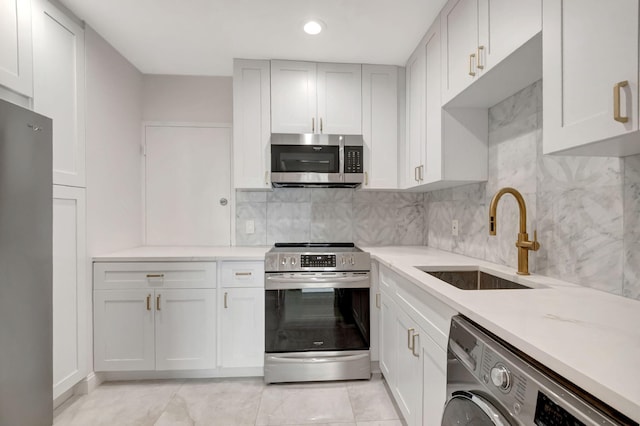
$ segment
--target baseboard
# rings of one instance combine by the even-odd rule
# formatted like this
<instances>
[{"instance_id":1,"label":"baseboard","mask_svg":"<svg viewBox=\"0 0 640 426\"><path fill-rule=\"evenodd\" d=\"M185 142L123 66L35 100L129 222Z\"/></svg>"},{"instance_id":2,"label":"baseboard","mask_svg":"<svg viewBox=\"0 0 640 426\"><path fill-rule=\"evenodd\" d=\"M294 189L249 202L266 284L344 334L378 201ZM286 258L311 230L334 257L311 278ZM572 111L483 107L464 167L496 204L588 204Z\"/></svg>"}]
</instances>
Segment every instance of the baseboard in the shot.
<instances>
[{"instance_id":1,"label":"baseboard","mask_svg":"<svg viewBox=\"0 0 640 426\"><path fill-rule=\"evenodd\" d=\"M99 373L104 381L150 380L167 379L193 379L216 378L262 377L265 375L262 367L243 367L241 368L230 368L207 370L184 370L162 371L131 371L103 372Z\"/></svg>"}]
</instances>

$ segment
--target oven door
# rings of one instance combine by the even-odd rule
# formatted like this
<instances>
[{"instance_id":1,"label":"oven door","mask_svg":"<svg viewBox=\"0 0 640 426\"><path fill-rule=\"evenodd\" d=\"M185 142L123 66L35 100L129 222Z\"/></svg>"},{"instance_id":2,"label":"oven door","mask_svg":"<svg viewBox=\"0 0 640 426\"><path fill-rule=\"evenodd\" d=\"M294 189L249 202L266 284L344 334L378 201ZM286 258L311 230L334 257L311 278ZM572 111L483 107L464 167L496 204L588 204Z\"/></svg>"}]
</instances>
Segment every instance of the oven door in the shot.
<instances>
[{"instance_id":1,"label":"oven door","mask_svg":"<svg viewBox=\"0 0 640 426\"><path fill-rule=\"evenodd\" d=\"M266 274L265 283L265 333L265 353L282 353L320 351L347 351L368 350L370 333L369 302L370 277L368 272L319 272L315 273L274 273Z\"/></svg>"}]
</instances>

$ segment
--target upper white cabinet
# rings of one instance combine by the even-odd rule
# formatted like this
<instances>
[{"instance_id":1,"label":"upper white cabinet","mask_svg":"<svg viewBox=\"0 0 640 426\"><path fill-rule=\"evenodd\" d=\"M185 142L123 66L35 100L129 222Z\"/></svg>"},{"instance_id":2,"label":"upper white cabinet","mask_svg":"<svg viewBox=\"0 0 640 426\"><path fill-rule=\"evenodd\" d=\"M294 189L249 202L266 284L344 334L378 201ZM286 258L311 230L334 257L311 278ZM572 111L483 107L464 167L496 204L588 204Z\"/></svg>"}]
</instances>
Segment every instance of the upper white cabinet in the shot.
<instances>
[{"instance_id":1,"label":"upper white cabinet","mask_svg":"<svg viewBox=\"0 0 640 426\"><path fill-rule=\"evenodd\" d=\"M33 75L33 94L34 110L53 119L55 124L53 130L53 183L63 185L85 187L85 121L84 116L85 80L84 31L82 27L45 0L34 0L33 5L34 70Z\"/></svg>"},{"instance_id":2,"label":"upper white cabinet","mask_svg":"<svg viewBox=\"0 0 640 426\"><path fill-rule=\"evenodd\" d=\"M637 0L616 0L612 2L593 0L544 0L543 39L544 50L543 89L543 150L544 154L622 156L640 153L639 114L638 107L639 91L638 87L639 69L639 5Z\"/></svg>"},{"instance_id":3,"label":"upper white cabinet","mask_svg":"<svg viewBox=\"0 0 640 426\"><path fill-rule=\"evenodd\" d=\"M362 189L398 189L398 181L398 67L381 65L362 65L362 133L364 141L364 162L365 178L362 185Z\"/></svg>"},{"instance_id":4,"label":"upper white cabinet","mask_svg":"<svg viewBox=\"0 0 640 426\"><path fill-rule=\"evenodd\" d=\"M488 169L488 112L486 108L453 108L446 110L441 107L441 34L440 22L436 20L411 56L406 67L406 110L407 126L406 153L404 173L405 187L421 190L439 189L487 179Z\"/></svg>"},{"instance_id":5,"label":"upper white cabinet","mask_svg":"<svg viewBox=\"0 0 640 426\"><path fill-rule=\"evenodd\" d=\"M29 0L0 0L0 85L27 97L31 97L33 92L32 69L32 44L31 21L31 5Z\"/></svg>"},{"instance_id":6,"label":"upper white cabinet","mask_svg":"<svg viewBox=\"0 0 640 426\"><path fill-rule=\"evenodd\" d=\"M541 0L450 0L441 11L442 39L442 70L443 74L442 93L442 103L457 107L490 107L541 77L541 38L536 36L541 32ZM464 95L449 104L464 91Z\"/></svg>"},{"instance_id":7,"label":"upper white cabinet","mask_svg":"<svg viewBox=\"0 0 640 426\"><path fill-rule=\"evenodd\" d=\"M361 64L319 64L307 62L283 61L273 60L271 64L271 132L276 133L362 134L361 76Z\"/></svg>"},{"instance_id":8,"label":"upper white cabinet","mask_svg":"<svg viewBox=\"0 0 640 426\"><path fill-rule=\"evenodd\" d=\"M269 172L270 168L270 147L269 143L271 130L270 123L270 61L234 59L233 89L233 145L234 167L234 187L244 189L270 188Z\"/></svg>"}]
</instances>

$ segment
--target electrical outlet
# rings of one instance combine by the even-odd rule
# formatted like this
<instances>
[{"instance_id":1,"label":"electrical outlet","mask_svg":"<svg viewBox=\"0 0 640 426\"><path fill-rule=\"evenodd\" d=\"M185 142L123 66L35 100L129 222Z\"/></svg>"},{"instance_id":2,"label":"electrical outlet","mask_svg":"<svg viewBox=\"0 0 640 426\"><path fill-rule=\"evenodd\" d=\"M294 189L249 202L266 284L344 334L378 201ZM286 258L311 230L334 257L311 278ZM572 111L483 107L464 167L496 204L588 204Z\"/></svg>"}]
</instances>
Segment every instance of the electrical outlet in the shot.
<instances>
[{"instance_id":1,"label":"electrical outlet","mask_svg":"<svg viewBox=\"0 0 640 426\"><path fill-rule=\"evenodd\" d=\"M459 226L458 220L454 220L456 219L452 220L451 230L452 236L458 236Z\"/></svg>"},{"instance_id":2,"label":"electrical outlet","mask_svg":"<svg viewBox=\"0 0 640 426\"><path fill-rule=\"evenodd\" d=\"M245 230L246 234L254 234L255 232L255 224L254 220L247 220L245 223Z\"/></svg>"}]
</instances>

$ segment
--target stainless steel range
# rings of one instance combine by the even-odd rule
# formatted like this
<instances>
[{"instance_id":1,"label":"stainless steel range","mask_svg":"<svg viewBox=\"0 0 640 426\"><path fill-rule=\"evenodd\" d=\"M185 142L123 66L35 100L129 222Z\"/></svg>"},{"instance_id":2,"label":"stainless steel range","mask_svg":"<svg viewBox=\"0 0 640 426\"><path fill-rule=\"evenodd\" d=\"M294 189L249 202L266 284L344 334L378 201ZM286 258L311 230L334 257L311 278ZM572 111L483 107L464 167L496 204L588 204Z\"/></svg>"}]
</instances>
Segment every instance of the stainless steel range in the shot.
<instances>
[{"instance_id":1,"label":"stainless steel range","mask_svg":"<svg viewBox=\"0 0 640 426\"><path fill-rule=\"evenodd\" d=\"M369 343L370 326L369 305L370 277L370 256L352 243L278 243L266 254L265 263L265 359L264 374L266 383L359 379L369 379L371 375Z\"/></svg>"}]
</instances>

